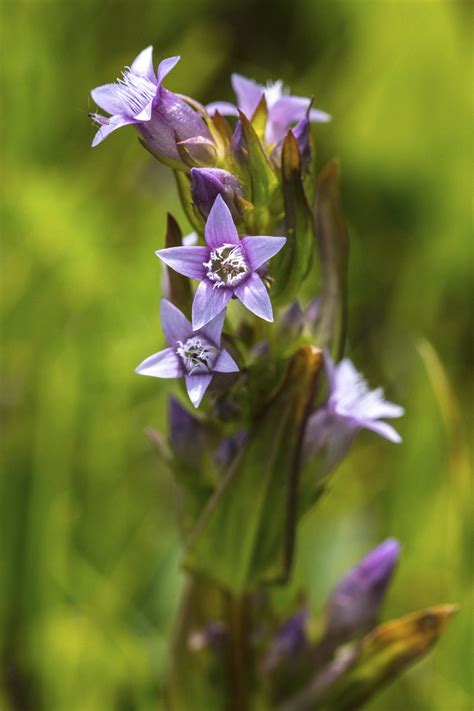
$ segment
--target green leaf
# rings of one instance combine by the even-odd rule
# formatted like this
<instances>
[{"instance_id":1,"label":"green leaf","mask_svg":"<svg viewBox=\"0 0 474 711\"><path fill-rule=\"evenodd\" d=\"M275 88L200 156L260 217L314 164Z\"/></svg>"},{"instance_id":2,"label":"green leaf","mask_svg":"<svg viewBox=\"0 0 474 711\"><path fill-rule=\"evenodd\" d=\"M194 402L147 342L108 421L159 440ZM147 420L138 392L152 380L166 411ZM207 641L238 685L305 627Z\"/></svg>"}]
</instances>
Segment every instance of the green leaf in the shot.
<instances>
[{"instance_id":1,"label":"green leaf","mask_svg":"<svg viewBox=\"0 0 474 711\"><path fill-rule=\"evenodd\" d=\"M272 275L276 279L272 291L272 300L282 303L286 303L297 295L298 290L310 270L314 253L314 228L313 217L305 195L302 180L300 155L297 141L292 132L288 131L282 150L282 175L287 243L281 251L272 261Z\"/></svg>"},{"instance_id":2,"label":"green leaf","mask_svg":"<svg viewBox=\"0 0 474 711\"><path fill-rule=\"evenodd\" d=\"M298 481L302 436L315 391L323 360L321 351L305 345L294 355L276 392L249 430L249 438L234 466L215 493L197 525L188 547L184 565L192 571L202 573L238 594L257 583L285 579L291 566L294 544Z\"/></svg>"},{"instance_id":3,"label":"green leaf","mask_svg":"<svg viewBox=\"0 0 474 711\"><path fill-rule=\"evenodd\" d=\"M190 280L172 269L166 267L169 287L169 300L189 317L191 310L192 299L193 297ZM174 247L182 245L182 233L176 221L172 215L168 212L167 219L167 226L165 242L167 248Z\"/></svg>"},{"instance_id":4,"label":"green leaf","mask_svg":"<svg viewBox=\"0 0 474 711\"><path fill-rule=\"evenodd\" d=\"M321 319L318 324L316 336L318 345L330 351L334 359L338 360L343 353L347 322L347 281L349 241L340 203L340 167L338 161L334 160L325 166L318 181L316 203L316 235L320 261L321 281Z\"/></svg>"}]
</instances>

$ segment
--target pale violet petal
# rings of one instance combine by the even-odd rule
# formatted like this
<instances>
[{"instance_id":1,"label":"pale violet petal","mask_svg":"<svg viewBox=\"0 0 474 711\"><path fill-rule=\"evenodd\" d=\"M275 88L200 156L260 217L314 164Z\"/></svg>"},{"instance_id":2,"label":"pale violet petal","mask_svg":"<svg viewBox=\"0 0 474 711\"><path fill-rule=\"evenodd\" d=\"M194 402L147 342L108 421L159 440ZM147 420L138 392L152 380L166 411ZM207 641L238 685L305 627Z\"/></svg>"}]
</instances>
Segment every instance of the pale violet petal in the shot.
<instances>
[{"instance_id":1,"label":"pale violet petal","mask_svg":"<svg viewBox=\"0 0 474 711\"><path fill-rule=\"evenodd\" d=\"M106 137L116 130L121 127L129 124L134 123L133 119L129 119L125 117L116 117L116 121L110 121L109 123L101 125L98 129L95 135L91 145L94 147L101 143Z\"/></svg>"},{"instance_id":2,"label":"pale violet petal","mask_svg":"<svg viewBox=\"0 0 474 711\"><path fill-rule=\"evenodd\" d=\"M183 376L183 368L173 348L167 348L152 355L143 361L135 370L137 374L161 378L174 378Z\"/></svg>"},{"instance_id":3,"label":"pale violet petal","mask_svg":"<svg viewBox=\"0 0 474 711\"><path fill-rule=\"evenodd\" d=\"M180 60L180 56L174 56L165 59L161 61L158 67L157 74L157 79L159 86L164 79L172 70Z\"/></svg>"},{"instance_id":4,"label":"pale violet petal","mask_svg":"<svg viewBox=\"0 0 474 711\"><path fill-rule=\"evenodd\" d=\"M232 295L232 291L224 287L219 288L213 286L209 281L205 280L199 284L194 297L192 308L192 318L194 331L201 328L223 311Z\"/></svg>"},{"instance_id":5,"label":"pale violet petal","mask_svg":"<svg viewBox=\"0 0 474 711\"><path fill-rule=\"evenodd\" d=\"M145 107L137 114L134 117L136 121L145 122L150 120L152 114L153 100L151 100L151 101L147 103Z\"/></svg>"},{"instance_id":6,"label":"pale violet petal","mask_svg":"<svg viewBox=\"0 0 474 711\"><path fill-rule=\"evenodd\" d=\"M239 368L230 354L226 349L223 349L220 354L214 366L213 371L216 372L227 373L234 372L238 372Z\"/></svg>"},{"instance_id":7,"label":"pale violet petal","mask_svg":"<svg viewBox=\"0 0 474 711\"><path fill-rule=\"evenodd\" d=\"M250 119L255 111L264 93L264 87L254 81L236 73L233 73L231 79L232 85L237 98L237 103L241 111Z\"/></svg>"},{"instance_id":8,"label":"pale violet petal","mask_svg":"<svg viewBox=\"0 0 474 711\"><path fill-rule=\"evenodd\" d=\"M206 105L206 109L209 115L213 115L216 111L223 116L238 116L238 111L237 107L229 102L221 101L216 101Z\"/></svg>"},{"instance_id":9,"label":"pale violet petal","mask_svg":"<svg viewBox=\"0 0 474 711\"><path fill-rule=\"evenodd\" d=\"M174 347L178 341L186 341L192 334L192 326L190 322L179 309L166 299L162 299L160 307L161 324L166 338L170 346Z\"/></svg>"},{"instance_id":10,"label":"pale violet petal","mask_svg":"<svg viewBox=\"0 0 474 711\"><path fill-rule=\"evenodd\" d=\"M310 109L309 114L309 120L314 123L321 122L328 122L332 120L332 116L326 112L318 109Z\"/></svg>"},{"instance_id":11,"label":"pale violet petal","mask_svg":"<svg viewBox=\"0 0 474 711\"><path fill-rule=\"evenodd\" d=\"M247 236L242 238L242 242L248 262L254 271L280 251L286 241L286 237L268 236Z\"/></svg>"},{"instance_id":12,"label":"pale violet petal","mask_svg":"<svg viewBox=\"0 0 474 711\"><path fill-rule=\"evenodd\" d=\"M193 405L197 408L200 404L203 397L212 379L212 374L202 374L188 375L185 375L185 381L188 394Z\"/></svg>"},{"instance_id":13,"label":"pale violet petal","mask_svg":"<svg viewBox=\"0 0 474 711\"><path fill-rule=\"evenodd\" d=\"M382 421L378 420L368 420L366 421L361 421L360 425L365 428L375 432L386 439L394 443L398 443L402 442L402 438L391 425Z\"/></svg>"},{"instance_id":14,"label":"pale violet petal","mask_svg":"<svg viewBox=\"0 0 474 711\"><path fill-rule=\"evenodd\" d=\"M252 312L261 318L268 321L273 321L273 315L271 302L267 291L259 275L254 272L249 278L235 288L235 294L244 305Z\"/></svg>"},{"instance_id":15,"label":"pale violet petal","mask_svg":"<svg viewBox=\"0 0 474 711\"><path fill-rule=\"evenodd\" d=\"M202 280L206 273L206 269L203 263L209 260L209 248L204 246L180 246L161 249L154 253L169 267L188 278Z\"/></svg>"},{"instance_id":16,"label":"pale violet petal","mask_svg":"<svg viewBox=\"0 0 474 711\"><path fill-rule=\"evenodd\" d=\"M219 314L200 329L200 332L208 339L217 346L220 346L221 340L221 335L226 313L224 308Z\"/></svg>"},{"instance_id":17,"label":"pale violet petal","mask_svg":"<svg viewBox=\"0 0 474 711\"><path fill-rule=\"evenodd\" d=\"M146 77L154 83L156 84L156 80L153 68L153 47L150 45L139 53L139 54L133 62L130 68L133 73Z\"/></svg>"},{"instance_id":18,"label":"pale violet petal","mask_svg":"<svg viewBox=\"0 0 474 711\"><path fill-rule=\"evenodd\" d=\"M127 109L127 104L120 97L118 91L119 88L117 84L111 83L97 87L91 91L92 98L97 105L105 111L112 115L123 114Z\"/></svg>"},{"instance_id":19,"label":"pale violet petal","mask_svg":"<svg viewBox=\"0 0 474 711\"><path fill-rule=\"evenodd\" d=\"M220 193L215 200L208 217L205 228L205 238L207 243L211 249L215 249L219 247L223 244L240 244L239 236L231 215L230 211Z\"/></svg>"}]
</instances>

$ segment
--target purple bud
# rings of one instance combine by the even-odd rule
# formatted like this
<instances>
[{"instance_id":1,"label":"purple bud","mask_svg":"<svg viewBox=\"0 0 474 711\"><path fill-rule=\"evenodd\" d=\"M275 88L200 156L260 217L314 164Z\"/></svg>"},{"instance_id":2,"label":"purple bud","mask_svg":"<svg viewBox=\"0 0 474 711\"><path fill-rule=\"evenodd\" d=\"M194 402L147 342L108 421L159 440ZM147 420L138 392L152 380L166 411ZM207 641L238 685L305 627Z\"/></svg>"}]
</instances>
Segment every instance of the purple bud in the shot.
<instances>
[{"instance_id":1,"label":"purple bud","mask_svg":"<svg viewBox=\"0 0 474 711\"><path fill-rule=\"evenodd\" d=\"M373 550L340 581L332 592L328 601L326 621L326 634L342 642L355 634L364 632L371 628L374 624L388 585L399 557L400 549L399 543L394 539L388 539Z\"/></svg>"},{"instance_id":2,"label":"purple bud","mask_svg":"<svg viewBox=\"0 0 474 711\"><path fill-rule=\"evenodd\" d=\"M200 461L205 444L205 433L204 428L200 420L189 412L181 404L177 399L170 397L169 402L168 416L171 448L176 458L181 464L195 468L199 466Z\"/></svg>"},{"instance_id":3,"label":"purple bud","mask_svg":"<svg viewBox=\"0 0 474 711\"><path fill-rule=\"evenodd\" d=\"M236 198L243 198L243 193L241 183L234 175L227 171L219 169L207 168L193 168L191 171L191 192L194 203L204 219L207 219L217 196L220 194L229 208L234 219L240 219L241 215Z\"/></svg>"},{"instance_id":4,"label":"purple bud","mask_svg":"<svg viewBox=\"0 0 474 711\"><path fill-rule=\"evenodd\" d=\"M308 642L306 634L306 625L308 617L308 612L306 609L297 613L287 620L285 624L280 628L264 661L264 667L266 671L270 673L274 671L281 665L285 665L301 652L306 649Z\"/></svg>"}]
</instances>

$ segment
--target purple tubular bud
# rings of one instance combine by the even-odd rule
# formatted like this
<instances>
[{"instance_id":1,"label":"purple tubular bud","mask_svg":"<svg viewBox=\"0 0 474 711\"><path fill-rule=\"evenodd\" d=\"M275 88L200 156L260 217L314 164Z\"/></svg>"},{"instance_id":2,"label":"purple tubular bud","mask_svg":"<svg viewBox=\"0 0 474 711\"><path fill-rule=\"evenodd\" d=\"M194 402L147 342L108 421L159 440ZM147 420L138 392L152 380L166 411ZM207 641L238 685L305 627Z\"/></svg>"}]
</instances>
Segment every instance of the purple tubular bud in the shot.
<instances>
[{"instance_id":1,"label":"purple tubular bud","mask_svg":"<svg viewBox=\"0 0 474 711\"><path fill-rule=\"evenodd\" d=\"M399 543L394 539L388 539L374 549L339 582L329 597L326 618L326 632L328 636L343 641L358 633L365 632L374 625L387 588L398 560L400 551Z\"/></svg>"},{"instance_id":2,"label":"purple tubular bud","mask_svg":"<svg viewBox=\"0 0 474 711\"><path fill-rule=\"evenodd\" d=\"M234 219L240 219L241 215L236 198L243 198L243 193L241 183L234 175L227 171L219 169L207 168L193 168L191 171L191 194L195 205L204 219L207 219L217 196L220 194L229 208Z\"/></svg>"},{"instance_id":3,"label":"purple tubular bud","mask_svg":"<svg viewBox=\"0 0 474 711\"><path fill-rule=\"evenodd\" d=\"M205 436L204 429L199 419L194 416L185 409L177 399L169 397L168 416L171 448L176 459L183 464L194 468L199 465L205 442L204 443Z\"/></svg>"},{"instance_id":4,"label":"purple tubular bud","mask_svg":"<svg viewBox=\"0 0 474 711\"><path fill-rule=\"evenodd\" d=\"M269 651L266 656L264 663L265 670L270 673L274 671L281 665L287 664L294 656L299 654L307 648L308 644L308 640L306 634L306 625L308 617L308 610L302 610L288 619L278 632Z\"/></svg>"}]
</instances>

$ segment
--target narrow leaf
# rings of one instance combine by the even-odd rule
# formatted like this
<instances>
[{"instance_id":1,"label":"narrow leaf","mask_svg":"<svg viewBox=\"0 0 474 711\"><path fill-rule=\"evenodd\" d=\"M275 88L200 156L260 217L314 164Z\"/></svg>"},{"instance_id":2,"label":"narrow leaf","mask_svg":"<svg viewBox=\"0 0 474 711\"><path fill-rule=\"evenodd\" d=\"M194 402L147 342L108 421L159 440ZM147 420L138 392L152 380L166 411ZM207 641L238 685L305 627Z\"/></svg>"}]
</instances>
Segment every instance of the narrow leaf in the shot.
<instances>
[{"instance_id":1,"label":"narrow leaf","mask_svg":"<svg viewBox=\"0 0 474 711\"><path fill-rule=\"evenodd\" d=\"M258 582L282 579L288 572L292 559L296 521L296 506L301 444L305 424L314 396L318 377L323 361L321 351L306 345L293 356L278 390L251 427L247 443L233 467L213 497L196 528L188 548L185 564L188 568L206 575L238 593Z\"/></svg>"},{"instance_id":2,"label":"narrow leaf","mask_svg":"<svg viewBox=\"0 0 474 711\"><path fill-rule=\"evenodd\" d=\"M318 345L330 351L334 359L338 360L343 354L347 320L347 280L349 243L347 230L343 218L340 200L340 167L338 161L332 160L323 170L318 181L316 203L316 235L320 261L321 279L321 317L317 330Z\"/></svg>"}]
</instances>

